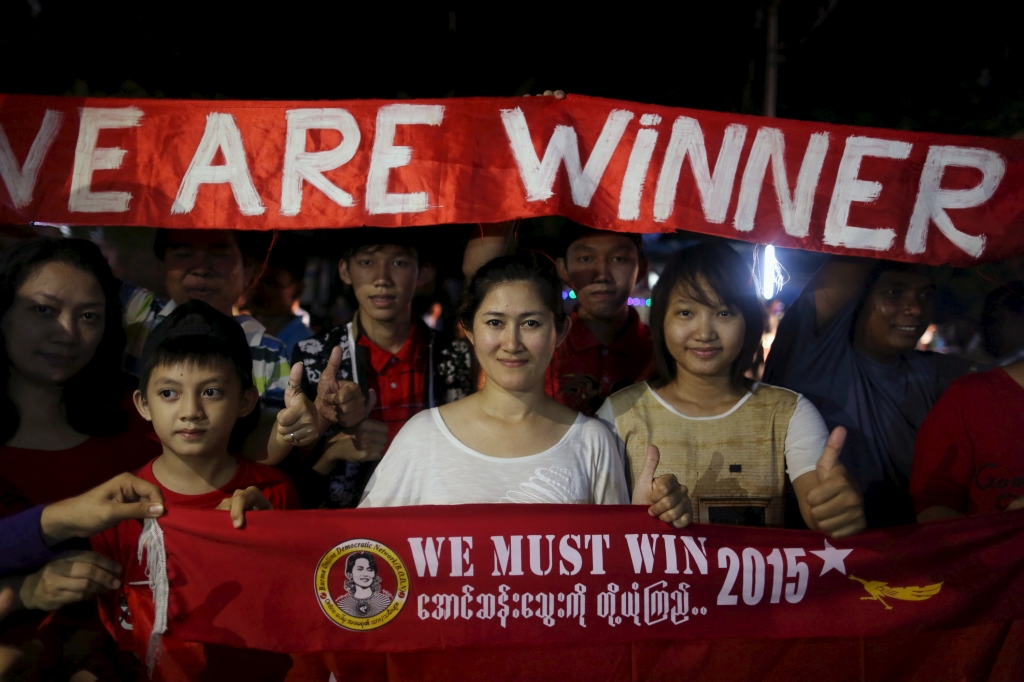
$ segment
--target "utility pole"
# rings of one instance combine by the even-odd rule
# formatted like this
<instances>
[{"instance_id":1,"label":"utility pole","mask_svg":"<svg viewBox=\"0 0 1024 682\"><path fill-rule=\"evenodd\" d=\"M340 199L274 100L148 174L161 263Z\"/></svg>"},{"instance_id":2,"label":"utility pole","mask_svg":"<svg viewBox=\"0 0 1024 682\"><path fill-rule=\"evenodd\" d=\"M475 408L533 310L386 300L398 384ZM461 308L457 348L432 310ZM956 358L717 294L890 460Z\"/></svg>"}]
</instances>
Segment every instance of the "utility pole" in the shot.
<instances>
[{"instance_id":1,"label":"utility pole","mask_svg":"<svg viewBox=\"0 0 1024 682\"><path fill-rule=\"evenodd\" d=\"M767 117L775 117L777 106L777 93L779 54L778 47L778 10L781 0L770 0L767 17L767 47L765 81L764 108L763 114Z\"/></svg>"}]
</instances>

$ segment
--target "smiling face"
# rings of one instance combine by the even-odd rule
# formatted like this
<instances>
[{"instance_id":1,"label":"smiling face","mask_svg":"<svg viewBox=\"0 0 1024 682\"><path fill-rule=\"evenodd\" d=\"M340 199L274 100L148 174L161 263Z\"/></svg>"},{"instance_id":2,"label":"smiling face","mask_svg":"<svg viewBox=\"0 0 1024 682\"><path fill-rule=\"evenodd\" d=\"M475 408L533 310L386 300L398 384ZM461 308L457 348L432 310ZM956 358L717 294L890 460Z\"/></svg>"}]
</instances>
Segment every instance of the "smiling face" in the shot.
<instances>
[{"instance_id":1,"label":"smiling face","mask_svg":"<svg viewBox=\"0 0 1024 682\"><path fill-rule=\"evenodd\" d=\"M411 317L411 303L416 290L430 273L420 268L414 251L398 245L381 245L362 248L350 257L339 262L339 276L342 281L352 286L358 302L360 315L378 322L395 322Z\"/></svg>"},{"instance_id":2,"label":"smiling face","mask_svg":"<svg viewBox=\"0 0 1024 682\"><path fill-rule=\"evenodd\" d=\"M349 576L358 587L369 588L372 586L376 574L370 565L369 561L364 558L359 558L354 562L350 576Z\"/></svg>"},{"instance_id":3,"label":"smiling face","mask_svg":"<svg viewBox=\"0 0 1024 682\"><path fill-rule=\"evenodd\" d=\"M106 312L105 296L99 283L92 274L63 262L53 261L37 266L19 289L11 306L0 321L12 372L30 381L50 385L62 385L90 363L103 337Z\"/></svg>"},{"instance_id":4,"label":"smiling face","mask_svg":"<svg viewBox=\"0 0 1024 682\"><path fill-rule=\"evenodd\" d=\"M664 321L664 337L666 346L676 365L677 373L706 378L730 376L732 365L742 350L746 328L744 317L738 310L717 302L712 305L706 305L695 300L694 293L683 287L676 287L669 300Z\"/></svg>"},{"instance_id":5,"label":"smiling face","mask_svg":"<svg viewBox=\"0 0 1024 682\"><path fill-rule=\"evenodd\" d=\"M573 242L567 250L565 258L558 258L557 263L560 278L570 283L576 293L581 315L601 320L614 320L627 313L627 301L637 282L640 271L640 260L636 244L627 237L613 233L588 235Z\"/></svg>"},{"instance_id":6,"label":"smiling face","mask_svg":"<svg viewBox=\"0 0 1024 682\"><path fill-rule=\"evenodd\" d=\"M169 230L168 239L164 257L166 272L166 285L171 298L179 305L191 300L199 300L207 303L221 312L231 316L234 305L244 293L246 282L244 260L235 237L229 230Z\"/></svg>"},{"instance_id":7,"label":"smiling face","mask_svg":"<svg viewBox=\"0 0 1024 682\"><path fill-rule=\"evenodd\" d=\"M475 315L472 332L467 334L488 381L509 392L526 392L543 386L544 374L556 348L566 336L569 327L568 322L561 331L556 326L554 314L546 305L534 285L526 280L494 285L483 299Z\"/></svg>"},{"instance_id":8,"label":"smiling face","mask_svg":"<svg viewBox=\"0 0 1024 682\"><path fill-rule=\"evenodd\" d=\"M169 452L179 457L214 457L226 454L231 434L237 420L252 411L258 402L258 393L252 386L243 392L240 381L229 360L216 358L206 362L191 362L185 361L157 365L151 372L144 396L139 390L135 392L135 403L140 415L151 422L164 448L165 454Z\"/></svg>"},{"instance_id":9,"label":"smiling face","mask_svg":"<svg viewBox=\"0 0 1024 682\"><path fill-rule=\"evenodd\" d=\"M932 306L936 287L929 276L913 272L886 271L881 274L873 287L857 320L855 339L858 348L877 359L888 360L914 349L932 320Z\"/></svg>"}]
</instances>

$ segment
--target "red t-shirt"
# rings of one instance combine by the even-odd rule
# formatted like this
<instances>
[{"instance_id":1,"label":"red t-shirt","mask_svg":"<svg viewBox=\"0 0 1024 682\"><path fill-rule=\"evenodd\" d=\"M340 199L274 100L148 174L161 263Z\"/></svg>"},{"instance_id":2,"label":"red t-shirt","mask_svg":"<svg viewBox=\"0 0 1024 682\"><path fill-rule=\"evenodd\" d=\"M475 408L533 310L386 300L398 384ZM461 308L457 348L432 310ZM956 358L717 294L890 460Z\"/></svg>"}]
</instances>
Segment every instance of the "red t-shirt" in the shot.
<instances>
[{"instance_id":1,"label":"red t-shirt","mask_svg":"<svg viewBox=\"0 0 1024 682\"><path fill-rule=\"evenodd\" d=\"M568 337L558 348L548 368L545 379L545 391L562 404L590 416L594 414L604 399L616 391L649 378L653 373L653 346L648 328L640 319L636 311L630 307L628 321L621 335L609 345L603 345L574 311L571 317L572 323Z\"/></svg>"},{"instance_id":2,"label":"red t-shirt","mask_svg":"<svg viewBox=\"0 0 1024 682\"><path fill-rule=\"evenodd\" d=\"M910 482L910 491L917 513L931 507L941 505L966 514L991 513L1004 510L1017 497L1024 496L1024 389L1002 369L964 376L952 383L930 411L918 432Z\"/></svg>"},{"instance_id":3,"label":"red t-shirt","mask_svg":"<svg viewBox=\"0 0 1024 682\"><path fill-rule=\"evenodd\" d=\"M101 595L99 601L100 618L121 649L135 652L144 662L154 615L154 608L144 566L137 559L138 543L143 526L141 521L132 520L123 522L91 539L93 550L112 558L124 567L123 585L120 589ZM165 636L163 640L163 653L152 680L172 680L197 679L203 669L230 669L240 679L261 679L257 673L265 672L268 666L290 666L289 657L268 655L255 658L247 657L248 652L181 641ZM298 495L292 483L284 473L277 469L237 457L238 468L234 477L220 489L200 495L184 495L168 490L153 476L152 461L134 473L160 487L169 513L176 508L213 509L236 490L256 486L277 510L301 509ZM224 512L223 523L230 524L228 513Z\"/></svg>"},{"instance_id":4,"label":"red t-shirt","mask_svg":"<svg viewBox=\"0 0 1024 682\"><path fill-rule=\"evenodd\" d=\"M161 453L161 446L138 431L130 430L125 433L107 437L90 437L79 445L63 450L51 451L0 446L0 476L6 485L1 487L18 493L31 506L50 503L78 495L121 473L134 471ZM0 508L0 517L21 510Z\"/></svg>"},{"instance_id":5,"label":"red t-shirt","mask_svg":"<svg viewBox=\"0 0 1024 682\"><path fill-rule=\"evenodd\" d=\"M389 443L410 418L424 409L427 403L426 388L425 357L428 351L427 345L417 327L413 325L409 338L398 352L393 354L379 347L365 335L359 337L359 344L369 348L369 374L366 387L376 390L378 398L377 405L371 412L370 418L387 423Z\"/></svg>"}]
</instances>

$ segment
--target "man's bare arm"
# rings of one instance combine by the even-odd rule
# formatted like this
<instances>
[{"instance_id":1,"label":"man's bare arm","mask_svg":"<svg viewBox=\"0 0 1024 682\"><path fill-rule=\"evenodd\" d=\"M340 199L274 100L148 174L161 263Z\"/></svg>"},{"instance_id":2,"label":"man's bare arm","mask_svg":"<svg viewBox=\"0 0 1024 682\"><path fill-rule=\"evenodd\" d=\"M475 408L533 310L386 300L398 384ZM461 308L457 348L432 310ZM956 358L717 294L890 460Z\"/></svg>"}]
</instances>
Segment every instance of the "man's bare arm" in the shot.
<instances>
[{"instance_id":1,"label":"man's bare arm","mask_svg":"<svg viewBox=\"0 0 1024 682\"><path fill-rule=\"evenodd\" d=\"M870 259L832 256L822 267L807 286L813 287L816 313L815 329L820 333L827 327L843 308L849 302L862 291L873 263Z\"/></svg>"},{"instance_id":2,"label":"man's bare arm","mask_svg":"<svg viewBox=\"0 0 1024 682\"><path fill-rule=\"evenodd\" d=\"M514 220L505 223L483 224L479 225L479 232L471 238L465 249L462 269L467 282L471 280L476 271L484 264L495 258L505 255L514 232Z\"/></svg>"}]
</instances>

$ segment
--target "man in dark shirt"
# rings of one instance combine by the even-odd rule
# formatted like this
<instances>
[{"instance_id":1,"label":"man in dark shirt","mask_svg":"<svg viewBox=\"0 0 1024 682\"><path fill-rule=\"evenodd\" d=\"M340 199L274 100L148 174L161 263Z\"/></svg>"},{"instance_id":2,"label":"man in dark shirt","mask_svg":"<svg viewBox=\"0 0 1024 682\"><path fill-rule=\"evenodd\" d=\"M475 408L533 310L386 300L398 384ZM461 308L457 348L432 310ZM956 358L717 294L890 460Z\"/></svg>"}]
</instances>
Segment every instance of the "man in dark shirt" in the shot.
<instances>
[{"instance_id":1,"label":"man in dark shirt","mask_svg":"<svg viewBox=\"0 0 1024 682\"><path fill-rule=\"evenodd\" d=\"M970 363L957 357L914 350L932 319L932 301L936 287L928 269L914 265L833 257L822 267L782 320L765 367L764 381L802 393L816 405L830 430L842 424L849 432L841 460L862 487L869 528L912 523L916 519L908 488L917 429L948 384L972 369Z\"/></svg>"},{"instance_id":2,"label":"man in dark shirt","mask_svg":"<svg viewBox=\"0 0 1024 682\"><path fill-rule=\"evenodd\" d=\"M546 391L556 400L587 415L593 415L606 397L615 391L646 379L653 371L653 348L648 329L628 302L634 287L648 272L640 235L592 229L567 222L563 239L564 249L556 260L559 276L572 286L578 304L571 316L571 328L567 338L556 351L546 375Z\"/></svg>"}]
</instances>

